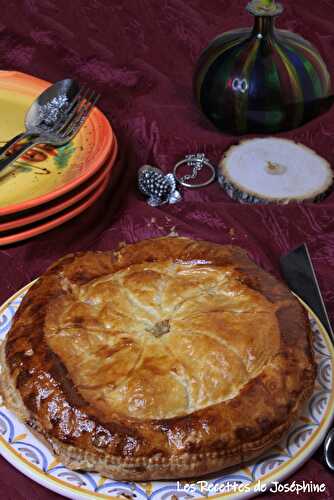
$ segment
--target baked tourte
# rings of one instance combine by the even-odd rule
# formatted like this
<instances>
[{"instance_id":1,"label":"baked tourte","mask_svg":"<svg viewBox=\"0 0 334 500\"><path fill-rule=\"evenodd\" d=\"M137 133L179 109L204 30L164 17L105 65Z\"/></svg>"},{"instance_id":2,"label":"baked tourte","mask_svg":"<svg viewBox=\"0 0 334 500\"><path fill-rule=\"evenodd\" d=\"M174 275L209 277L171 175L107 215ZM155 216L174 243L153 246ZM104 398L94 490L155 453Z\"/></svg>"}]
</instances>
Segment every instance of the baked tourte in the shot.
<instances>
[{"instance_id":1,"label":"baked tourte","mask_svg":"<svg viewBox=\"0 0 334 500\"><path fill-rule=\"evenodd\" d=\"M46 439L63 463L73 469L93 470L116 479L137 480L190 477L213 472L251 459L278 441L299 413L304 402L312 393L315 377L315 367L311 345L309 324L303 309L286 287L251 261L243 249L182 238L158 238L126 246L115 252L90 252L66 256L53 265L28 291L19 309L2 350L2 392L7 406Z\"/></svg>"}]
</instances>

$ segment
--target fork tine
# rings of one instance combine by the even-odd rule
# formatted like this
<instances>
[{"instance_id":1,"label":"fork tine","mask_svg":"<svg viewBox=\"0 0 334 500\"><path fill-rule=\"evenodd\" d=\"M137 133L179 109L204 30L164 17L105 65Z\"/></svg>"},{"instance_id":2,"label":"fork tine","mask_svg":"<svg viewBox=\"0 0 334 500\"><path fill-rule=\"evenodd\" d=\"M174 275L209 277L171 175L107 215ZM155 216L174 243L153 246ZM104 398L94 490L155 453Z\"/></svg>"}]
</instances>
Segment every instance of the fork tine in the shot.
<instances>
[{"instance_id":1,"label":"fork tine","mask_svg":"<svg viewBox=\"0 0 334 500\"><path fill-rule=\"evenodd\" d=\"M91 101L90 100L94 94L94 93L95 92L88 89L87 90L83 99L81 99L80 105L76 107L75 113L71 113L71 115L70 119L66 121L66 126L62 128L61 132L62 132L61 136L63 136L67 135L72 128L72 126L78 119L78 117L81 117L85 110L87 106L87 103Z\"/></svg>"},{"instance_id":2,"label":"fork tine","mask_svg":"<svg viewBox=\"0 0 334 500\"><path fill-rule=\"evenodd\" d=\"M85 84L80 90L74 99L70 106L66 111L66 118L64 122L64 115L60 113L60 116L56 122L52 132L59 133L65 129L75 115L78 110L86 98L89 91L89 89Z\"/></svg>"},{"instance_id":3,"label":"fork tine","mask_svg":"<svg viewBox=\"0 0 334 500\"><path fill-rule=\"evenodd\" d=\"M80 109L78 114L69 125L67 129L61 135L64 137L74 136L79 130L86 120L89 114L98 101L101 96L93 90L90 95L86 100L82 107Z\"/></svg>"},{"instance_id":4,"label":"fork tine","mask_svg":"<svg viewBox=\"0 0 334 500\"><path fill-rule=\"evenodd\" d=\"M94 92L90 98L88 102L88 104L82 115L78 120L78 124L85 120L88 116L97 103L100 98L100 94L99 94L96 92Z\"/></svg>"},{"instance_id":5,"label":"fork tine","mask_svg":"<svg viewBox=\"0 0 334 500\"><path fill-rule=\"evenodd\" d=\"M79 101L81 101L86 98L89 88L86 83L80 89L80 90L71 103L70 107L68 108L68 112L70 112L72 111L74 107L76 107Z\"/></svg>"},{"instance_id":6,"label":"fork tine","mask_svg":"<svg viewBox=\"0 0 334 500\"><path fill-rule=\"evenodd\" d=\"M92 100L90 101L82 112L73 123L71 128L67 131L67 135L69 135L73 137L78 132L85 122L90 113L98 101L100 97L100 95L96 93L93 93L91 98Z\"/></svg>"}]
</instances>

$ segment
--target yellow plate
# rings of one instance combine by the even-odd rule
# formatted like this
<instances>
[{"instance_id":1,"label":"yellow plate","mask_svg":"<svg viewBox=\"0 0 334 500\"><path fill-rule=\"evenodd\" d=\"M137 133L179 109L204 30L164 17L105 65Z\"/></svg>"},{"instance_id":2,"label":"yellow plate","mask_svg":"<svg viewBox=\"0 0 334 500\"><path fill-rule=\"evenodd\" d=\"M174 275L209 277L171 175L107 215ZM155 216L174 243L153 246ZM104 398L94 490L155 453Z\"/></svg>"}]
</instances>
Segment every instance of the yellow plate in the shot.
<instances>
[{"instance_id":1,"label":"yellow plate","mask_svg":"<svg viewBox=\"0 0 334 500\"><path fill-rule=\"evenodd\" d=\"M106 160L112 147L114 139L111 127L107 118L95 107L88 120L74 140L65 146L58 148L39 146L32 149L17 162L15 170L0 178L0 216L6 215L37 206L64 194L79 185L93 175ZM0 145L24 130L24 120L26 112L33 101L50 84L32 76L16 72L0 71L0 107L1 111L0 130Z\"/></svg>"}]
</instances>

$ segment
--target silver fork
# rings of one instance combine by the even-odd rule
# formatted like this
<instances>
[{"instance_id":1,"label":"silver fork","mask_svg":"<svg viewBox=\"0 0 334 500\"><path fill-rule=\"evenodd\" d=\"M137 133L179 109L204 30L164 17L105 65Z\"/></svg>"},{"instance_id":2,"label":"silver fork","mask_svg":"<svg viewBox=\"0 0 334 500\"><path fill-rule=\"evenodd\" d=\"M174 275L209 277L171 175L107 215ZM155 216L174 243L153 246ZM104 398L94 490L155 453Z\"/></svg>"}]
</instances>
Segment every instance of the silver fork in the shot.
<instances>
[{"instance_id":1,"label":"silver fork","mask_svg":"<svg viewBox=\"0 0 334 500\"><path fill-rule=\"evenodd\" d=\"M49 129L45 132L29 141L7 158L0 160L0 173L17 159L34 146L40 144L47 144L59 147L64 145L71 141L77 134L85 122L93 108L97 103L100 97L101 96L94 91L90 91L88 88L84 88L78 95L75 104L71 107L66 115L62 114L55 123L52 129Z\"/></svg>"}]
</instances>

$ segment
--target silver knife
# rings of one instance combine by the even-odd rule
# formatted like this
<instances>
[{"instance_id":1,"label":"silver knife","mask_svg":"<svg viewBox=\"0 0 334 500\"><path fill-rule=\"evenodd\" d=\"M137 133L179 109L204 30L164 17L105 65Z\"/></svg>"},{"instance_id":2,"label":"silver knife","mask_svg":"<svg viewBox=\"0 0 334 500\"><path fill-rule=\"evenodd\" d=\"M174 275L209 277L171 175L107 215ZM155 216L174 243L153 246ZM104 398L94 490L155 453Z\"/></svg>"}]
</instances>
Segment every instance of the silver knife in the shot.
<instances>
[{"instance_id":1,"label":"silver knife","mask_svg":"<svg viewBox=\"0 0 334 500\"><path fill-rule=\"evenodd\" d=\"M280 261L282 273L291 291L303 300L317 316L326 330L334 346L334 333L328 315L315 272L307 245L303 244L286 255L281 257ZM327 435L324 445L324 458L327 466L334 471L334 429L331 429Z\"/></svg>"},{"instance_id":2,"label":"silver knife","mask_svg":"<svg viewBox=\"0 0 334 500\"><path fill-rule=\"evenodd\" d=\"M286 255L281 257L280 262L283 275L290 289L306 303L316 315L324 326L330 337L334 346L334 333L328 315L315 272L307 245L305 243Z\"/></svg>"}]
</instances>

